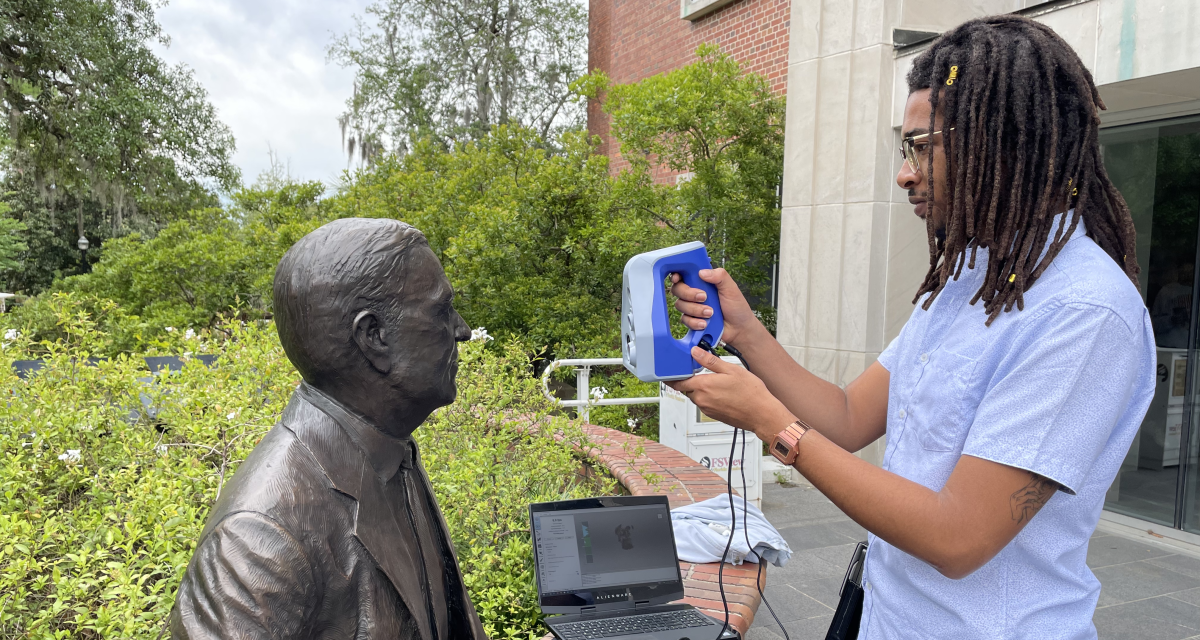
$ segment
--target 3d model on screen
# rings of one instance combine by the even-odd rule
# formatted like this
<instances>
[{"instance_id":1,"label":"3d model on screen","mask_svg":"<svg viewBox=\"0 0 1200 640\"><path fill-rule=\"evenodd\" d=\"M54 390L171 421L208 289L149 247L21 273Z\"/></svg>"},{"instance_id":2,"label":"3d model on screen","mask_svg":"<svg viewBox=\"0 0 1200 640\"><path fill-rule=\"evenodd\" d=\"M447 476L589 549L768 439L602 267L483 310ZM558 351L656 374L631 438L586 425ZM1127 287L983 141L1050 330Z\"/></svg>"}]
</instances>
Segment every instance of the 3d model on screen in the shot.
<instances>
[{"instance_id":1,"label":"3d model on screen","mask_svg":"<svg viewBox=\"0 0 1200 640\"><path fill-rule=\"evenodd\" d=\"M623 550L630 550L634 547L632 534L634 527L630 525L619 525L614 529Z\"/></svg>"},{"instance_id":2,"label":"3d model on screen","mask_svg":"<svg viewBox=\"0 0 1200 640\"><path fill-rule=\"evenodd\" d=\"M464 587L450 539L411 435L432 411L453 401L456 394L457 342L469 339L470 329L452 307L453 292L438 261L418 229L393 220L341 219L317 229L297 242L278 264L274 284L274 317L285 352L304 379L275 427L263 439L223 489L211 513L178 592L170 624L173 638L235 638L258 637L321 638L485 639L484 632Z\"/></svg>"}]
</instances>

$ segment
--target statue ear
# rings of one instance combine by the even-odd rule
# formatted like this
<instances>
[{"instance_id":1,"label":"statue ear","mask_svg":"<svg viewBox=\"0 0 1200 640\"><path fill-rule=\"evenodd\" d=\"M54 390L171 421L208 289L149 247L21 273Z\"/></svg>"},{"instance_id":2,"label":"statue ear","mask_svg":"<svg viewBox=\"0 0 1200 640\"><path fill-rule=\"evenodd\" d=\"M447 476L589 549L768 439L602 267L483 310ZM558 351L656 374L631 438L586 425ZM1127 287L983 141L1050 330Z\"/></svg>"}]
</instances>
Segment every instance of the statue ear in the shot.
<instances>
[{"instance_id":1,"label":"statue ear","mask_svg":"<svg viewBox=\"0 0 1200 640\"><path fill-rule=\"evenodd\" d=\"M389 373L392 365L385 329L374 311L368 309L358 312L353 324L353 337L354 341L364 356L379 373L384 374Z\"/></svg>"}]
</instances>

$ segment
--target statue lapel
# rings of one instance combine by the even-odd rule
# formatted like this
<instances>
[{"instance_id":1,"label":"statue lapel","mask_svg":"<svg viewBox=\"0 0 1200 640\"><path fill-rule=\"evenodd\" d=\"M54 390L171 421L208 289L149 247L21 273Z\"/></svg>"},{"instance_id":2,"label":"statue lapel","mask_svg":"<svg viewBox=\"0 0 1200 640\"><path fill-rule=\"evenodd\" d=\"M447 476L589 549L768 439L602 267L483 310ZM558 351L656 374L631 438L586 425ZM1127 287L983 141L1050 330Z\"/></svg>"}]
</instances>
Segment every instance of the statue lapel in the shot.
<instances>
[{"instance_id":1,"label":"statue lapel","mask_svg":"<svg viewBox=\"0 0 1200 640\"><path fill-rule=\"evenodd\" d=\"M422 640L438 640L432 636L427 604L420 580L420 561L409 525L394 518L382 484L364 454L336 420L311 400L312 395L296 393L283 414L282 421L310 451L336 490L350 496L358 502L353 525L354 534L388 578L417 624Z\"/></svg>"}]
</instances>

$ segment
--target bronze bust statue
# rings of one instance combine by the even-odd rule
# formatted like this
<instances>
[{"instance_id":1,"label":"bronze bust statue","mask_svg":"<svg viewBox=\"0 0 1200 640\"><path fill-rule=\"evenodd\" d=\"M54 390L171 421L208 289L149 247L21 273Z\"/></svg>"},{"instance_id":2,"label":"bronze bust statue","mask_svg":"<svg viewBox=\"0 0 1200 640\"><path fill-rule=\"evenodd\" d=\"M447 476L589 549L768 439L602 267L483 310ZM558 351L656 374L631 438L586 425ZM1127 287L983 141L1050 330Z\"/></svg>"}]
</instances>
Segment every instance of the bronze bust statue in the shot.
<instances>
[{"instance_id":1,"label":"bronze bust statue","mask_svg":"<svg viewBox=\"0 0 1200 640\"><path fill-rule=\"evenodd\" d=\"M169 626L174 638L247 638L485 640L485 632L467 595L447 529L410 434L436 409L452 402L456 395L457 343L470 339L470 329L452 306L453 292L440 264L419 231L399 221L380 219L341 219L322 226L297 242L280 261L274 279L274 318L285 353L304 378L281 417L225 486L210 515L177 594Z\"/></svg>"}]
</instances>

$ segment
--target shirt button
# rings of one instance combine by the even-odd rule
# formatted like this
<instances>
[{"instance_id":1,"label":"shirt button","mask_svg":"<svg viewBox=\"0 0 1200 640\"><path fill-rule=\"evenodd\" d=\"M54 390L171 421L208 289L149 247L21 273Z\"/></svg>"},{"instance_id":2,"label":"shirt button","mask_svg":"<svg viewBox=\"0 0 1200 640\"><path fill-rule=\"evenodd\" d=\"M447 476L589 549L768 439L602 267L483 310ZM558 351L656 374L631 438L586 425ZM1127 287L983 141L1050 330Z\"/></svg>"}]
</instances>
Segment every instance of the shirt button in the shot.
<instances>
[{"instance_id":1,"label":"shirt button","mask_svg":"<svg viewBox=\"0 0 1200 640\"><path fill-rule=\"evenodd\" d=\"M926 363L928 360L928 354L924 353L920 355L919 360L922 363Z\"/></svg>"},{"instance_id":2,"label":"shirt button","mask_svg":"<svg viewBox=\"0 0 1200 640\"><path fill-rule=\"evenodd\" d=\"M897 417L901 420L905 418L907 414L905 410L904 409L900 409L897 413Z\"/></svg>"}]
</instances>

